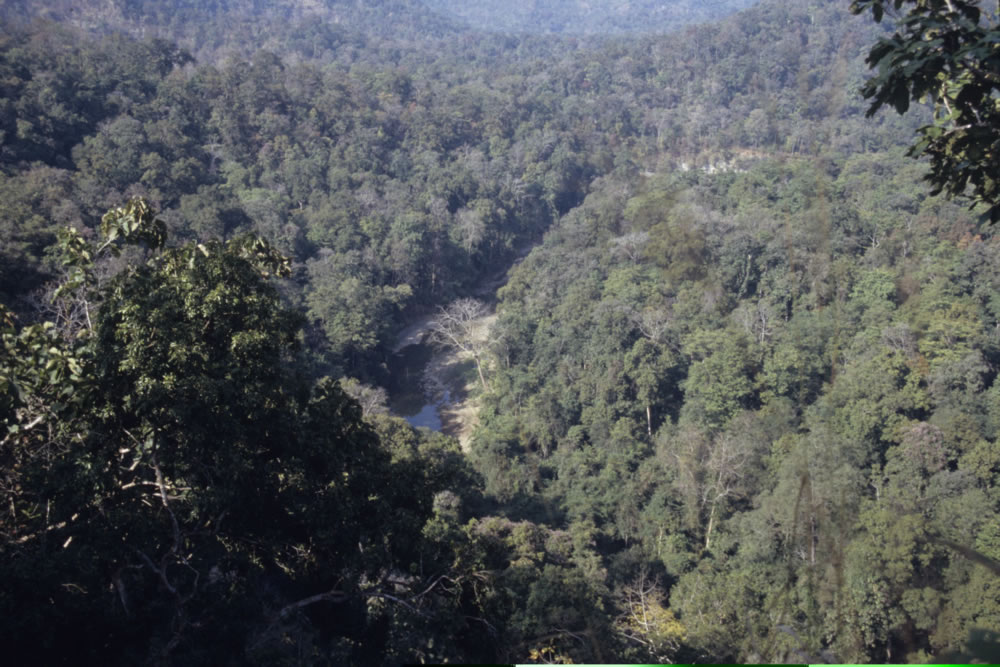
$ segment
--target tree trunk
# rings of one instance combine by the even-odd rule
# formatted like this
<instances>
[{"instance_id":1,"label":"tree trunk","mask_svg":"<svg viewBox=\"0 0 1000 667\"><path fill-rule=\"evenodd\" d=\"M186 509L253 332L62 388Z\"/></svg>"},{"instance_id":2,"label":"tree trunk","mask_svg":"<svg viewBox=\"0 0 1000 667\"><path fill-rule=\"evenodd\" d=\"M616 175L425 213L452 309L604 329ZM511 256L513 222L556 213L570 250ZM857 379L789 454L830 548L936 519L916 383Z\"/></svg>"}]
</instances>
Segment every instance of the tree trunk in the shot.
<instances>
[{"instance_id":1,"label":"tree trunk","mask_svg":"<svg viewBox=\"0 0 1000 667\"><path fill-rule=\"evenodd\" d=\"M481 385L484 391L488 391L488 386L484 376L481 363L479 358L477 354L474 358L476 365L477 372L481 383Z\"/></svg>"},{"instance_id":2,"label":"tree trunk","mask_svg":"<svg viewBox=\"0 0 1000 667\"><path fill-rule=\"evenodd\" d=\"M816 561L816 545L817 541L815 516L810 516L810 565L815 566Z\"/></svg>"},{"instance_id":3,"label":"tree trunk","mask_svg":"<svg viewBox=\"0 0 1000 667\"><path fill-rule=\"evenodd\" d=\"M710 538L714 523L714 517L716 509L716 504L714 501L712 504L709 521L706 532L705 551L708 551L710 547Z\"/></svg>"}]
</instances>

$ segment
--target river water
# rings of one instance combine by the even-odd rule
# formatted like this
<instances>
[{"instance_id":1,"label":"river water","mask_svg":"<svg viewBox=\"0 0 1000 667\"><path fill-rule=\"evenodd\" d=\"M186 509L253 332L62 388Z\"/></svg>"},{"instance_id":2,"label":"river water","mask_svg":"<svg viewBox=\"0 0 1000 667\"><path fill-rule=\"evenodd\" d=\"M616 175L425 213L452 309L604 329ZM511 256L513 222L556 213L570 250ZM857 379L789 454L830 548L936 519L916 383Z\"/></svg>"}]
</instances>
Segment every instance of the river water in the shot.
<instances>
[{"instance_id":1,"label":"river water","mask_svg":"<svg viewBox=\"0 0 1000 667\"><path fill-rule=\"evenodd\" d=\"M425 390L424 371L434 353L433 347L424 343L415 343L401 348L394 354L390 365L392 376L388 387L389 397L389 406L392 413L405 419L412 425L440 431L442 426L438 407L448 402L448 391L438 401Z\"/></svg>"}]
</instances>

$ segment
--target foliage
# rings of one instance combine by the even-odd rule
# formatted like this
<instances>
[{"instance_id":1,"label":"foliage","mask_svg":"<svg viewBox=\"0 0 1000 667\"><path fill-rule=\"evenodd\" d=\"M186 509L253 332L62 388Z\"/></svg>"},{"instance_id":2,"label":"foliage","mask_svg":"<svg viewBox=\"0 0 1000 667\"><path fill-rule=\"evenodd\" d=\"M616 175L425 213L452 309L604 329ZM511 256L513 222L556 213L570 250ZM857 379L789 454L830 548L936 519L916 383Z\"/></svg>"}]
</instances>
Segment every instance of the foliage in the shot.
<instances>
[{"instance_id":1,"label":"foliage","mask_svg":"<svg viewBox=\"0 0 1000 667\"><path fill-rule=\"evenodd\" d=\"M966 210L919 187L924 168L904 155L916 127L936 122L928 109L863 118L864 50L887 31L835 2L765 1L734 17L672 35L598 39L469 32L409 2L152 3L78 3L77 25L7 23L0 45L0 341L2 635L11 655L104 662L396 664L414 662L888 662L983 654L1000 609L994 572L998 555L1000 387L997 382L1000 242ZM385 413L395 334L439 305L439 332L470 351L480 368L479 427L466 447ZM932 2L894 3L970 31L989 30L989 16L974 24ZM973 95L928 79L926 92L953 106ZM910 45L928 68L950 46L931 40ZM488 331L467 331L489 307L497 316ZM7 2L4 16L31 15L34 4Z\"/></svg>"},{"instance_id":2,"label":"foliage","mask_svg":"<svg viewBox=\"0 0 1000 667\"><path fill-rule=\"evenodd\" d=\"M3 336L4 501L3 533L5 640L12 654L56 656L69 645L76 655L120 661L225 662L239 656L254 662L288 658L288 638L297 649L364 662L380 659L376 646L350 649L386 612L366 608L365 600L396 601L404 611L426 603L426 596L404 600L427 582L419 576L399 582L395 569L420 560L420 532L436 491L458 479L440 460L431 473L422 455L398 462L337 384L325 379L309 386L294 362L300 317L284 308L265 276L287 271L286 260L261 239L246 239L166 247L163 224L144 201L135 200L105 216L103 243L95 247L73 235L65 236L76 269L92 273L95 258L124 244L146 243L152 254L145 262L127 267L102 288L94 328L67 340L48 324L17 328L6 314ZM350 628L334 631L312 608L323 603L334 618L362 617ZM418 478L401 488L397 466Z\"/></svg>"},{"instance_id":3,"label":"foliage","mask_svg":"<svg viewBox=\"0 0 1000 667\"><path fill-rule=\"evenodd\" d=\"M919 129L920 139L910 148L910 155L930 157L931 171L927 176L936 194L943 191L952 196L964 194L970 185L975 202L982 202L989 207L986 213L993 223L1000 219L1000 183L996 175L1000 164L996 146L1000 138L996 129L1000 121L994 100L1000 87L995 74L1000 64L996 43L999 32L996 12L983 11L978 0L927 1L923 0L855 0L850 7L853 13L871 13L876 22L881 22L887 10L906 11L894 20L894 35L880 39L871 49L866 62L879 72L865 83L864 96L872 100L868 112L869 117L887 104L901 114L908 110L911 102L932 102L934 110L934 122Z\"/></svg>"},{"instance_id":4,"label":"foliage","mask_svg":"<svg viewBox=\"0 0 1000 667\"><path fill-rule=\"evenodd\" d=\"M717 19L751 4L745 0L724 0L720 2L698 3L687 0L674 0L669 3L642 2L636 3L608 2L598 6L583 2L561 2L550 0L539 2L514 1L505 3L502 10L488 3L472 5L452 0L430 0L425 4L431 9L467 22L478 29L494 31L587 34L654 32L670 32L686 25Z\"/></svg>"}]
</instances>

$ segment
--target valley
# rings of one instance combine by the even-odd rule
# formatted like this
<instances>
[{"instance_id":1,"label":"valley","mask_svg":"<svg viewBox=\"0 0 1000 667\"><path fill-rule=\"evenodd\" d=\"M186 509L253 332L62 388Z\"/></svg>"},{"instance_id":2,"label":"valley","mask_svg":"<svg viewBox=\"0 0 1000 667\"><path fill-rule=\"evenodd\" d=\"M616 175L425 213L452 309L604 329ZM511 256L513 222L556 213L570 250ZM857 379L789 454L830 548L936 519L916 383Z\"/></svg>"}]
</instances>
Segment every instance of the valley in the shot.
<instances>
[{"instance_id":1,"label":"valley","mask_svg":"<svg viewBox=\"0 0 1000 667\"><path fill-rule=\"evenodd\" d=\"M452 0L12 1L0 3L0 587L0 638L15 661L122 665L544 663L990 662L1000 624L1000 237L996 236L995 81L988 73L1000 26L984 3L847 0L463 3ZM948 26L963 54L923 38L927 22Z\"/></svg>"}]
</instances>

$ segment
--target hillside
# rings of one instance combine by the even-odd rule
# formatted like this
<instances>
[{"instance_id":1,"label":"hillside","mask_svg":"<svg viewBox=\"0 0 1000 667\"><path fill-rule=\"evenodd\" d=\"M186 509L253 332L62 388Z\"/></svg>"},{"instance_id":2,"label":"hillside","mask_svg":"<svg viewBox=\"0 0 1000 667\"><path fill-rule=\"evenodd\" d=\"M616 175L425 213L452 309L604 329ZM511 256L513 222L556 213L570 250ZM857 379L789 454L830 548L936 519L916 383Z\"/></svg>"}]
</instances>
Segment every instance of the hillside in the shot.
<instances>
[{"instance_id":1,"label":"hillside","mask_svg":"<svg viewBox=\"0 0 1000 667\"><path fill-rule=\"evenodd\" d=\"M866 52L888 28L849 14L842 0L766 0L724 18L671 33L578 37L556 19L589 8L575 26L606 24L625 3L514 4L506 17L482 14L493 32L468 28L452 2L446 19L417 2L26 3L6 1L0 43L0 575L0 636L9 654L57 665L70 659L105 664L405 664L423 662L911 662L972 657L1000 620L1000 595L992 567L1000 558L1000 300L1000 240L966 200L930 196L923 163L905 155L928 108L865 117ZM463 394L462 443L390 415L402 338L420 340L436 320L454 327L416 357L441 361L437 388ZM514 34L504 21L543 25L543 32Z\"/></svg>"},{"instance_id":2,"label":"hillside","mask_svg":"<svg viewBox=\"0 0 1000 667\"><path fill-rule=\"evenodd\" d=\"M284 52L295 41L314 41L314 47L328 48L333 43L362 41L364 35L404 42L453 36L465 29L461 22L453 21L427 9L420 0L212 0L205 2L137 0L113 0L107 3L91 0L34 2L30 0L3 0L0 4L0 17L9 22L29 23L33 20L49 20L97 35L120 30L141 39L163 38L180 44L203 60L210 60L228 53L248 54L263 48Z\"/></svg>"}]
</instances>

